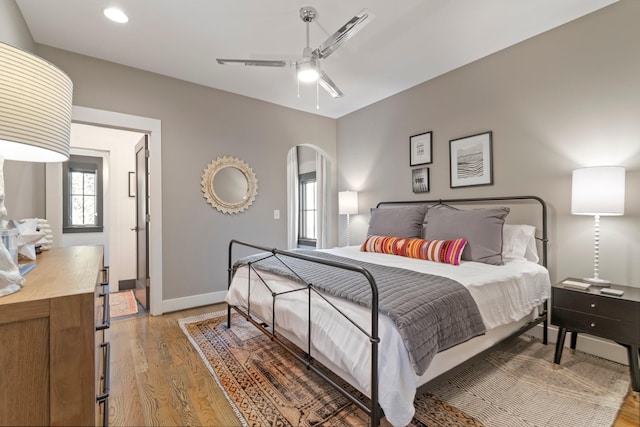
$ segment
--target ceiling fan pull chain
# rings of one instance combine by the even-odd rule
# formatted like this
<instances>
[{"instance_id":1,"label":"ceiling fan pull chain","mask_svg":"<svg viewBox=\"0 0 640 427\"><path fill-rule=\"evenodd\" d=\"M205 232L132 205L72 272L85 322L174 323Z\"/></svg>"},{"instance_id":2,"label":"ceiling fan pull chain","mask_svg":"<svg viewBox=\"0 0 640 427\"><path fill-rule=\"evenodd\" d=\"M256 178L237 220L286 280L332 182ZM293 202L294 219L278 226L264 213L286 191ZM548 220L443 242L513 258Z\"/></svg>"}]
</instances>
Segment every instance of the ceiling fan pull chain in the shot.
<instances>
[{"instance_id":1,"label":"ceiling fan pull chain","mask_svg":"<svg viewBox=\"0 0 640 427\"><path fill-rule=\"evenodd\" d=\"M319 110L319 81L320 80L316 81L316 109Z\"/></svg>"},{"instance_id":2,"label":"ceiling fan pull chain","mask_svg":"<svg viewBox=\"0 0 640 427\"><path fill-rule=\"evenodd\" d=\"M297 66L296 68L296 75L297 91L297 96L299 100L300 98L300 82L298 77L297 76Z\"/></svg>"}]
</instances>

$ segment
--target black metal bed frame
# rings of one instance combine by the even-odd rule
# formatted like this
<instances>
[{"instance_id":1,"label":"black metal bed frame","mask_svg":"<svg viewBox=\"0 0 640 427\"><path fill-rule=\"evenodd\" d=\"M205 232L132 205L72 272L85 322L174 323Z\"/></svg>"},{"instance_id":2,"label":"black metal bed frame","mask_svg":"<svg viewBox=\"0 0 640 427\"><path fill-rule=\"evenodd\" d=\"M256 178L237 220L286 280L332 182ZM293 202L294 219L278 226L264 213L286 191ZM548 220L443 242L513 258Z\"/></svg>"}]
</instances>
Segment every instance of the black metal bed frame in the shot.
<instances>
[{"instance_id":1,"label":"black metal bed frame","mask_svg":"<svg viewBox=\"0 0 640 427\"><path fill-rule=\"evenodd\" d=\"M251 315L250 292L246 311L236 306L227 305L227 327L231 328L231 310L233 309L262 332L288 352L308 369L314 372L367 414L370 418L372 426L379 426L383 414L378 402L379 391L378 376L378 347L380 340L378 333L378 292L375 280L368 270L360 266L318 258L295 252L234 240L230 240L228 252L228 287L230 287L233 277L233 247L237 245L265 252L265 256L248 263L249 271L248 283L251 282L252 271L272 295L272 317L270 325L263 322L268 319L257 320ZM368 405L349 393L346 389L313 364L315 359L311 356L311 321L308 322L307 341L307 350L301 349L303 355L288 345L276 334L275 311L275 302L277 296L302 291L308 291L308 315L311 320L311 297L312 293L320 297L341 315L366 335L371 343L371 387ZM367 332L358 325L327 299L310 283L304 282L279 256L291 257L310 262L352 271L363 275L370 284L371 292L371 333ZM542 235L535 238L542 243L542 265L547 267L547 209L544 200L536 196L513 196L509 197L497 197L380 202L377 206L410 205L442 205L449 206L453 204L488 204L502 201L514 204L520 201L531 203L536 202L540 204L542 220ZM252 264L268 257L275 257L305 284L299 288L278 293L273 291ZM497 345L523 333L541 323L543 324L543 343L548 344L548 304L545 300L542 313L536 318L494 345L464 362L464 365L484 355ZM419 387L419 391L440 379L446 373Z\"/></svg>"}]
</instances>

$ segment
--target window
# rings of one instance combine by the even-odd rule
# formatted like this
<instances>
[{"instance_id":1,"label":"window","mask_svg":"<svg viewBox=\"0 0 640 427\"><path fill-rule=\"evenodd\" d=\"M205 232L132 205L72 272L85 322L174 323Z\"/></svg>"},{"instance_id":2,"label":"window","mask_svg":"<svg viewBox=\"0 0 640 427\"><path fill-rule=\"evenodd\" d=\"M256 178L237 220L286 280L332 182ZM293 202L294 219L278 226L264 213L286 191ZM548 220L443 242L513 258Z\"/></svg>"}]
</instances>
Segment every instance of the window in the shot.
<instances>
[{"instance_id":1,"label":"window","mask_svg":"<svg viewBox=\"0 0 640 427\"><path fill-rule=\"evenodd\" d=\"M103 232L102 193L102 157L97 157L71 155L69 161L63 163L63 233L98 232Z\"/></svg>"},{"instance_id":2,"label":"window","mask_svg":"<svg viewBox=\"0 0 640 427\"><path fill-rule=\"evenodd\" d=\"M300 187L299 196L299 224L298 245L316 246L316 238L317 208L316 203L317 197L316 175L315 171L299 175L299 183Z\"/></svg>"}]
</instances>

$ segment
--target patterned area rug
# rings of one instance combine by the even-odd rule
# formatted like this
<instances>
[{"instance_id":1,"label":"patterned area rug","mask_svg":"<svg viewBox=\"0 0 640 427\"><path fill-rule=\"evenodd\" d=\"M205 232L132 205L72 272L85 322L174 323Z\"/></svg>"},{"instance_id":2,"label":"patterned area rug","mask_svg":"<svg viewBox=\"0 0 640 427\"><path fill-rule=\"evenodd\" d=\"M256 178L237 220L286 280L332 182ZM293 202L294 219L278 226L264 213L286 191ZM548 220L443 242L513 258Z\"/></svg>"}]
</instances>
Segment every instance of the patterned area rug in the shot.
<instances>
[{"instance_id":1,"label":"patterned area rug","mask_svg":"<svg viewBox=\"0 0 640 427\"><path fill-rule=\"evenodd\" d=\"M119 317L137 314L138 310L138 306L134 294L133 290L126 290L128 291L115 292L109 294L109 305L111 318Z\"/></svg>"},{"instance_id":2,"label":"patterned area rug","mask_svg":"<svg viewBox=\"0 0 640 427\"><path fill-rule=\"evenodd\" d=\"M567 350L560 367L552 367L553 345L545 346L533 339L522 337L508 346L495 351L482 360L415 400L416 414L410 426L545 426L611 426L628 387L627 367L578 352L571 356ZM233 328L226 329L226 313L214 313L202 316L180 320L181 327L204 361L244 425L281 425L334 427L368 425L366 415L311 371L307 371L303 366L249 323L234 315Z\"/></svg>"},{"instance_id":3,"label":"patterned area rug","mask_svg":"<svg viewBox=\"0 0 640 427\"><path fill-rule=\"evenodd\" d=\"M231 329L226 329L226 312L179 320L180 325L225 393L241 422L249 426L316 426L321 427L366 426L369 420L365 414L316 374L307 370L287 352L271 341L261 332L238 315L234 315ZM434 426L469 427L482 427L481 423L452 406L429 395L423 395L415 401L417 412L411 425L417 427ZM339 379L331 375L338 382L347 386L355 395L359 393ZM383 425L390 425L383 419Z\"/></svg>"}]
</instances>

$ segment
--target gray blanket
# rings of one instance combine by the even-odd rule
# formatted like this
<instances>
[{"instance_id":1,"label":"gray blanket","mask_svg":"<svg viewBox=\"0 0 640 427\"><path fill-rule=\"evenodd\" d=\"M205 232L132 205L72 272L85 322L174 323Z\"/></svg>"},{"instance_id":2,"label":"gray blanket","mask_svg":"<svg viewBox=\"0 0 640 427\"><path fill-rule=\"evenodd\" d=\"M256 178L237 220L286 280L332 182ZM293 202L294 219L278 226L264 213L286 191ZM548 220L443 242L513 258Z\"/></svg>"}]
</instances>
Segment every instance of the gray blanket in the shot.
<instances>
[{"instance_id":1,"label":"gray blanket","mask_svg":"<svg viewBox=\"0 0 640 427\"><path fill-rule=\"evenodd\" d=\"M305 255L360 266L368 270L376 281L379 297L379 311L392 319L399 331L409 352L414 370L419 375L425 372L436 353L480 335L486 331L477 306L467 289L456 281L444 277L416 272L410 270L367 263L316 251L297 251ZM258 262L254 261L266 255L260 254L238 260L234 266L234 271L239 266L252 262L256 270L278 274L300 283L310 283L318 289L328 294L343 298L368 308L371 308L371 286L362 274L306 261L295 258L279 255L303 280L303 282L277 259L272 256Z\"/></svg>"}]
</instances>

